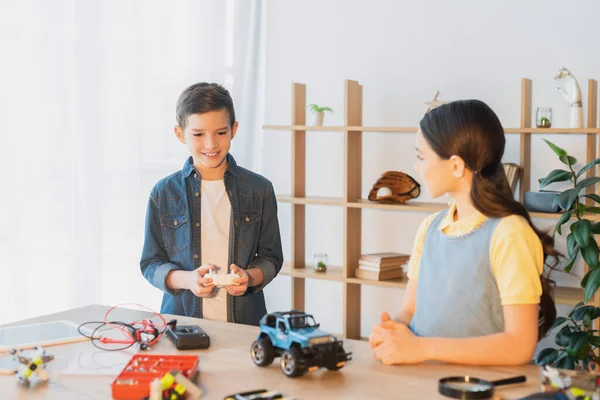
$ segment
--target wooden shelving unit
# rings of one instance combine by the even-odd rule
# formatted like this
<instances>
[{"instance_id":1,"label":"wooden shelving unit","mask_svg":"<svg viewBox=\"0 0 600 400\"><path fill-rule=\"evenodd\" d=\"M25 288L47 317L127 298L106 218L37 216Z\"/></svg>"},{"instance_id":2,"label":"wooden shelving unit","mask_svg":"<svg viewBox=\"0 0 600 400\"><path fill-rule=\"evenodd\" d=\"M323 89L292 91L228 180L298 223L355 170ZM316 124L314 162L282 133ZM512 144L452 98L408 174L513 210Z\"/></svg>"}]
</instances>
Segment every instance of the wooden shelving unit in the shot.
<instances>
[{"instance_id":1,"label":"wooden shelving unit","mask_svg":"<svg viewBox=\"0 0 600 400\"><path fill-rule=\"evenodd\" d=\"M401 205L390 205L375 203L361 198L362 176L362 134L368 132L417 133L418 127L371 127L362 125L362 87L357 81L345 80L344 126L306 126L306 88L304 84L294 83L292 87L292 125L265 125L264 130L292 131L292 192L290 196L277 196L278 202L292 204L292 253L279 274L292 277L292 307L303 310L305 306L305 279L314 279L341 282L343 286L343 337L360 340L361 298L361 285L368 285L402 289L406 287L406 279L375 281L356 278L354 274L361 254L361 224L362 208L398 211L432 213L441 211L448 206L443 203L429 203L414 201ZM331 132L344 132L344 198L306 197L306 131ZM521 170L519 199L523 200L523 194L530 189L531 151L531 136L535 134L587 135L587 163L595 159L598 151L596 137L600 132L597 123L597 108L598 104L597 81L588 80L588 113L587 128L550 128L546 129L532 128L532 82L524 77L521 81L521 111L520 128L505 128L505 134L520 134L520 162ZM342 207L344 222L343 266L328 266L327 273L316 273L305 261L305 243L306 205L320 205ZM555 291L555 301L560 304L574 305L583 299L583 289L558 286ZM533 218L558 219L561 214L530 213ZM596 295L592 302L600 306L600 296ZM587 172L587 176L597 176L594 168ZM588 192L593 193L593 188L589 188ZM600 220L595 214L593 219Z\"/></svg>"}]
</instances>

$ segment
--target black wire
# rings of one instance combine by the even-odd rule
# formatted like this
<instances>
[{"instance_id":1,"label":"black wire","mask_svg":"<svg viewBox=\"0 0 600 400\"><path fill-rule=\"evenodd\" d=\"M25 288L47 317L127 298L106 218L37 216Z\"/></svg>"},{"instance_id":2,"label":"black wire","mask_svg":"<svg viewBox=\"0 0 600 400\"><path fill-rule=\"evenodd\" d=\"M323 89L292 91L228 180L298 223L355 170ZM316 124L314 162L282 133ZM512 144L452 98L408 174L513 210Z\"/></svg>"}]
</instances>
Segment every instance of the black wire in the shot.
<instances>
[{"instance_id":1,"label":"black wire","mask_svg":"<svg viewBox=\"0 0 600 400\"><path fill-rule=\"evenodd\" d=\"M138 328L136 328L130 324L118 321L104 322L106 321L89 321L83 323L79 325L78 330L79 334L91 340L91 343L97 348L101 350L108 351L120 351L128 349L137 343L138 341L135 339ZM108 325L115 325L125 327L129 330L129 332L132 336L132 342L124 347L114 348L108 348L100 346L97 343L95 343L101 339L95 336L99 329ZM81 328L90 324L100 324L93 331L90 336L84 334L81 330ZM157 334L153 340L155 340L165 333L167 328L165 327L161 332L155 327Z\"/></svg>"}]
</instances>

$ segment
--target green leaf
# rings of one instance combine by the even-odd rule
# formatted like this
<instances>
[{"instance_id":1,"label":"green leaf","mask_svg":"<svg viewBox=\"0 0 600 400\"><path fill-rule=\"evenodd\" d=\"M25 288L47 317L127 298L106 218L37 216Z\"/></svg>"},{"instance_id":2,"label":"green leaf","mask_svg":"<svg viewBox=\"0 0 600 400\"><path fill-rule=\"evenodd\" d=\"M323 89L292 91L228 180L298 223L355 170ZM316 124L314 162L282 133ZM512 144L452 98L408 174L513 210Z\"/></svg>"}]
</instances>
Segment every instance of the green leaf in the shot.
<instances>
[{"instance_id":1,"label":"green leaf","mask_svg":"<svg viewBox=\"0 0 600 400\"><path fill-rule=\"evenodd\" d=\"M586 288L585 287L590 276L593 271L591 268L585 275L581 281L580 284L582 288Z\"/></svg>"},{"instance_id":2,"label":"green leaf","mask_svg":"<svg viewBox=\"0 0 600 400\"><path fill-rule=\"evenodd\" d=\"M587 281L584 293L584 299L586 302L589 301L600 286L600 268L594 269Z\"/></svg>"},{"instance_id":3,"label":"green leaf","mask_svg":"<svg viewBox=\"0 0 600 400\"><path fill-rule=\"evenodd\" d=\"M549 173L546 177L540 180L540 189L542 189L548 185L555 182L560 182L570 180L572 177L572 173L569 171L559 169L555 169Z\"/></svg>"},{"instance_id":4,"label":"green leaf","mask_svg":"<svg viewBox=\"0 0 600 400\"><path fill-rule=\"evenodd\" d=\"M593 239L589 241L589 245L581 250L582 255L585 262L593 269L597 269L599 266L599 259L598 261L599 253L597 242Z\"/></svg>"},{"instance_id":5,"label":"green leaf","mask_svg":"<svg viewBox=\"0 0 600 400\"><path fill-rule=\"evenodd\" d=\"M565 205L568 207L564 209L570 209L572 205L577 199L581 191L585 188L589 186L595 185L596 183L600 182L600 177L592 177L590 178L586 178L579 182L573 189L568 189L571 191L568 196L568 199ZM567 191L560 194L557 198L563 194L567 192Z\"/></svg>"},{"instance_id":6,"label":"green leaf","mask_svg":"<svg viewBox=\"0 0 600 400\"><path fill-rule=\"evenodd\" d=\"M555 231L562 235L562 233L561 228L563 224L570 220L572 213L567 211L568 212L564 212L559 219L555 227Z\"/></svg>"},{"instance_id":7,"label":"green leaf","mask_svg":"<svg viewBox=\"0 0 600 400\"><path fill-rule=\"evenodd\" d=\"M575 239L577 243L581 248L585 248L589 245L590 241L591 224L589 220L583 219L585 220L580 220L576 222L571 225L571 231L574 235Z\"/></svg>"},{"instance_id":8,"label":"green leaf","mask_svg":"<svg viewBox=\"0 0 600 400\"><path fill-rule=\"evenodd\" d=\"M600 223L594 223L591 227L591 232L595 234L600 234Z\"/></svg>"},{"instance_id":9,"label":"green leaf","mask_svg":"<svg viewBox=\"0 0 600 400\"><path fill-rule=\"evenodd\" d=\"M567 206L570 196L574 189L568 189L561 193L556 196L553 201L553 206L554 206L558 205L561 209L566 210L567 210L571 207L569 206L571 205Z\"/></svg>"},{"instance_id":10,"label":"green leaf","mask_svg":"<svg viewBox=\"0 0 600 400\"><path fill-rule=\"evenodd\" d=\"M581 321L583 320L585 315L588 314L588 315L595 310L595 306L584 306L579 308L573 313L573 317L572 317L574 321Z\"/></svg>"},{"instance_id":11,"label":"green leaf","mask_svg":"<svg viewBox=\"0 0 600 400\"><path fill-rule=\"evenodd\" d=\"M586 197L589 198L598 203L600 203L600 196L596 194L587 194L582 197Z\"/></svg>"},{"instance_id":12,"label":"green leaf","mask_svg":"<svg viewBox=\"0 0 600 400\"><path fill-rule=\"evenodd\" d=\"M566 356L566 357L560 360L557 364L557 368L562 369L568 369L573 370L575 367L575 360L570 356Z\"/></svg>"},{"instance_id":13,"label":"green leaf","mask_svg":"<svg viewBox=\"0 0 600 400\"><path fill-rule=\"evenodd\" d=\"M593 319L597 319L596 318L600 317L600 309L599 307L595 307L595 309L591 315L592 320Z\"/></svg>"},{"instance_id":14,"label":"green leaf","mask_svg":"<svg viewBox=\"0 0 600 400\"><path fill-rule=\"evenodd\" d=\"M567 155L563 155L559 157L560 161L569 166L571 166L577 163L577 159L574 157Z\"/></svg>"},{"instance_id":15,"label":"green leaf","mask_svg":"<svg viewBox=\"0 0 600 400\"><path fill-rule=\"evenodd\" d=\"M572 317L573 314L575 310L582 306L586 305L585 304L582 300L581 302L577 303L572 310L568 313L569 318Z\"/></svg>"},{"instance_id":16,"label":"green leaf","mask_svg":"<svg viewBox=\"0 0 600 400\"><path fill-rule=\"evenodd\" d=\"M576 244L574 251L570 255L570 257L564 269L565 272L570 272L578 256L580 248L579 245Z\"/></svg>"},{"instance_id":17,"label":"green leaf","mask_svg":"<svg viewBox=\"0 0 600 400\"><path fill-rule=\"evenodd\" d=\"M551 142L545 139L543 139L552 149L559 157L567 155L567 152L563 149L557 146Z\"/></svg>"},{"instance_id":18,"label":"green leaf","mask_svg":"<svg viewBox=\"0 0 600 400\"><path fill-rule=\"evenodd\" d=\"M569 344L569 349L575 353L578 354L581 349L588 341L588 334L585 332L576 332L571 336Z\"/></svg>"},{"instance_id":19,"label":"green leaf","mask_svg":"<svg viewBox=\"0 0 600 400\"><path fill-rule=\"evenodd\" d=\"M569 326L564 326L557 334L555 338L555 343L561 347L566 347L568 346L570 342L570 338L572 334L570 330Z\"/></svg>"},{"instance_id":20,"label":"green leaf","mask_svg":"<svg viewBox=\"0 0 600 400\"><path fill-rule=\"evenodd\" d=\"M567 249L569 257L575 250L577 243L575 239L575 237L573 233L569 233L567 236Z\"/></svg>"},{"instance_id":21,"label":"green leaf","mask_svg":"<svg viewBox=\"0 0 600 400\"><path fill-rule=\"evenodd\" d=\"M585 210L585 212L592 213L600 213L600 207L586 207Z\"/></svg>"},{"instance_id":22,"label":"green leaf","mask_svg":"<svg viewBox=\"0 0 600 400\"><path fill-rule=\"evenodd\" d=\"M590 344L596 347L600 347L600 336L596 336L593 335L589 336L588 341Z\"/></svg>"},{"instance_id":23,"label":"green leaf","mask_svg":"<svg viewBox=\"0 0 600 400\"><path fill-rule=\"evenodd\" d=\"M547 348L542 350L536 355L536 360L535 360L537 365L543 366L551 364L555 362L558 356L559 351L553 348Z\"/></svg>"},{"instance_id":24,"label":"green leaf","mask_svg":"<svg viewBox=\"0 0 600 400\"><path fill-rule=\"evenodd\" d=\"M583 324L585 328L586 331L590 329L591 325L592 315L594 311L595 307L594 308L593 306L591 311L584 314L583 320Z\"/></svg>"},{"instance_id":25,"label":"green leaf","mask_svg":"<svg viewBox=\"0 0 600 400\"><path fill-rule=\"evenodd\" d=\"M579 218L583 218L584 215L586 211L586 207L585 204L581 203L579 203L577 209L577 216L578 214Z\"/></svg>"},{"instance_id":26,"label":"green leaf","mask_svg":"<svg viewBox=\"0 0 600 400\"><path fill-rule=\"evenodd\" d=\"M591 178L586 178L580 181L577 185L577 187L579 187L582 189L586 187L594 185L599 182L600 182L600 177L589 177Z\"/></svg>"},{"instance_id":27,"label":"green leaf","mask_svg":"<svg viewBox=\"0 0 600 400\"><path fill-rule=\"evenodd\" d=\"M592 168L596 165L600 163L600 158L599 158L587 164L578 172L576 176L578 177Z\"/></svg>"},{"instance_id":28,"label":"green leaf","mask_svg":"<svg viewBox=\"0 0 600 400\"><path fill-rule=\"evenodd\" d=\"M554 329L558 327L567 321L567 318L563 317L557 317L551 329Z\"/></svg>"}]
</instances>

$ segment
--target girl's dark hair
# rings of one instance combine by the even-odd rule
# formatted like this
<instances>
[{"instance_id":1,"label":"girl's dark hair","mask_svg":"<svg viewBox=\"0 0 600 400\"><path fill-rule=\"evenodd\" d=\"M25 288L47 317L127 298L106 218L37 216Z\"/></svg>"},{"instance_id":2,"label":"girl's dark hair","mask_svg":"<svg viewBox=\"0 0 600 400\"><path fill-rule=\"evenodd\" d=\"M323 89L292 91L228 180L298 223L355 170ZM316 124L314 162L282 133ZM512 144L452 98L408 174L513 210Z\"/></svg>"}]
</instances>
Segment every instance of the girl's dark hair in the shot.
<instances>
[{"instance_id":1,"label":"girl's dark hair","mask_svg":"<svg viewBox=\"0 0 600 400\"><path fill-rule=\"evenodd\" d=\"M531 227L540 239L543 247L545 263L552 269L557 265L560 254L554 247L554 239L534 226L526 209L521 203L515 200L504 171L502 160L505 147L505 139L504 130L497 116L489 106L478 100L461 100L442 105L427 113L420 123L422 134L435 153L442 159L448 159L454 155L461 157L464 161L467 168L473 172L473 180L470 197L475 208L485 216L493 218L500 218L514 214L519 215L526 219ZM543 291L540 301L538 340L544 337L551 328L556 318L556 309L552 294L554 282L543 273L540 277ZM554 260L552 264L548 264L548 257Z\"/></svg>"},{"instance_id":2,"label":"girl's dark hair","mask_svg":"<svg viewBox=\"0 0 600 400\"><path fill-rule=\"evenodd\" d=\"M180 95L177 101L176 110L176 118L179 125L184 130L187 122L187 117L193 114L200 114L225 109L228 113L230 126L232 127L236 120L233 101L228 90L216 83L211 83L201 82L192 85L185 89Z\"/></svg>"}]
</instances>

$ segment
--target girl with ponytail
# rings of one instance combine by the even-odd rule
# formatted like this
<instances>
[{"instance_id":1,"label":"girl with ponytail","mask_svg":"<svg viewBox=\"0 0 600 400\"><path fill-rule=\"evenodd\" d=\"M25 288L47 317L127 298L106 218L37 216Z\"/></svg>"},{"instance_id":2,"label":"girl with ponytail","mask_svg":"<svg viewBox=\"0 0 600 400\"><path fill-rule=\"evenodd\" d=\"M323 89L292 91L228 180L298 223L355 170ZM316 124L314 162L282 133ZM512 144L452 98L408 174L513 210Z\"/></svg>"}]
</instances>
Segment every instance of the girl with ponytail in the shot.
<instances>
[{"instance_id":1,"label":"girl with ponytail","mask_svg":"<svg viewBox=\"0 0 600 400\"><path fill-rule=\"evenodd\" d=\"M421 121L416 140L417 161L416 168L432 198L448 194L453 200L449 208L424 220L417 233L408 270L408 281L401 313L393 319L386 313L381 314L381 322L372 329L370 341L375 356L385 364L417 363L432 360L455 363L482 365L516 365L531 361L537 343L552 326L557 314L551 292L551 282L543 273L547 258L551 268L555 266L559 254L553 247L553 238L536 228L523 205L514 199L502 165L505 142L504 130L496 114L483 102L476 100L464 100L445 104L427 113Z\"/></svg>"}]
</instances>

